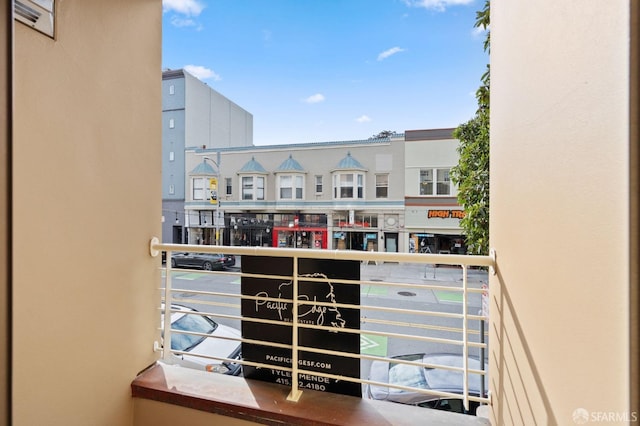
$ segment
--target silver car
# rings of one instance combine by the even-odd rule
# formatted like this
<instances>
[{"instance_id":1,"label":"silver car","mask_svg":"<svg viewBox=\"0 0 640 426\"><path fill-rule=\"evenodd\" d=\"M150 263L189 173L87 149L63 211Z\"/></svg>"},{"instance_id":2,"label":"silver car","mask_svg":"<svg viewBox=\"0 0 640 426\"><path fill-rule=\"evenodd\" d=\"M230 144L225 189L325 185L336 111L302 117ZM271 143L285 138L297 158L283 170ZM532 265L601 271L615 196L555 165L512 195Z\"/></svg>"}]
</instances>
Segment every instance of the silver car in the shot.
<instances>
[{"instance_id":1,"label":"silver car","mask_svg":"<svg viewBox=\"0 0 640 426\"><path fill-rule=\"evenodd\" d=\"M230 375L241 375L241 365L203 357L196 355L234 359L241 359L241 344L235 340L228 340L223 338L241 338L241 331L218 323L208 316L199 314L192 308L173 304L171 315L171 349L182 353L173 353L169 362L187 367ZM180 333L181 331L200 334L192 334ZM164 312L160 320L164 322Z\"/></svg>"},{"instance_id":2,"label":"silver car","mask_svg":"<svg viewBox=\"0 0 640 426\"><path fill-rule=\"evenodd\" d=\"M371 366L370 375L370 380L383 383L436 391L463 394L463 372L437 368L427 368L420 366L380 361L374 361ZM368 385L366 394L369 398L456 412L466 414L475 414L479 403L470 400L469 411L465 410L462 398L448 398L430 394L375 385ZM439 353L437 354L417 354L398 356L391 358L400 360L420 362L429 364L463 368L463 356L456 354ZM480 396L481 375L470 373L468 377L469 395ZM468 369L481 370L480 361L476 358L468 357ZM484 378L484 392L488 391L488 379L485 373ZM485 362L484 369L488 372L488 366Z\"/></svg>"}]
</instances>

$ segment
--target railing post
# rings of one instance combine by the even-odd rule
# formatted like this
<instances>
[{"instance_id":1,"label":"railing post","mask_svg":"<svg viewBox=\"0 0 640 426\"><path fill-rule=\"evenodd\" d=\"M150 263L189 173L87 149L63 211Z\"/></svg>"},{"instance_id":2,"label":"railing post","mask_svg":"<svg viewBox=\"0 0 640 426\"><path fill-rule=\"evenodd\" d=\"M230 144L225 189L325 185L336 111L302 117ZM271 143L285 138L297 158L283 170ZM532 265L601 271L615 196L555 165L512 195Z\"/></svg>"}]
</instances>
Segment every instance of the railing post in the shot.
<instances>
[{"instance_id":1,"label":"railing post","mask_svg":"<svg viewBox=\"0 0 640 426\"><path fill-rule=\"evenodd\" d=\"M468 358L469 354L468 347L468 287L468 278L467 265L462 264L463 276L463 307L462 305L463 313L463 370L463 401L465 410L469 411L469 394L468 371Z\"/></svg>"},{"instance_id":2,"label":"railing post","mask_svg":"<svg viewBox=\"0 0 640 426\"><path fill-rule=\"evenodd\" d=\"M298 264L299 258L293 255L292 302L292 371L291 377L292 383L291 393L287 396L287 400L297 402L302 394L298 387L298 360L299 356L298 345L298 295L299 291L298 274Z\"/></svg>"},{"instance_id":3,"label":"railing post","mask_svg":"<svg viewBox=\"0 0 640 426\"><path fill-rule=\"evenodd\" d=\"M171 260L172 254L171 250L166 252L165 277L164 311L163 332L163 344L162 359L166 361L171 357L171 317L172 293L172 275Z\"/></svg>"},{"instance_id":4,"label":"railing post","mask_svg":"<svg viewBox=\"0 0 640 426\"><path fill-rule=\"evenodd\" d=\"M484 346L485 342L485 320L481 318L480 323L480 343ZM485 368L485 361L484 363L485 355L485 349L482 345L480 348L480 368L486 375ZM484 398L486 393L485 384L485 375L482 374L480 384L480 398Z\"/></svg>"}]
</instances>

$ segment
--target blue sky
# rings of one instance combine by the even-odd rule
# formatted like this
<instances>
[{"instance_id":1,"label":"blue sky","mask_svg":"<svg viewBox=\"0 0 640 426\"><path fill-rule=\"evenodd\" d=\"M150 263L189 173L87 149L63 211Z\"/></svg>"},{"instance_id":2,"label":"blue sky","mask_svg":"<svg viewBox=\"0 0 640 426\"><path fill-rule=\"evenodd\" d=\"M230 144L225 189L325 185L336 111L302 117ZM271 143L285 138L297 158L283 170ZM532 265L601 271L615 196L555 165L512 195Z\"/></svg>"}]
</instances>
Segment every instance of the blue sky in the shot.
<instances>
[{"instance_id":1,"label":"blue sky","mask_svg":"<svg viewBox=\"0 0 640 426\"><path fill-rule=\"evenodd\" d=\"M475 93L489 58L483 50L484 33L474 28L476 13L484 4L484 0L163 0L163 69L187 69L211 87L254 115L254 145L356 140L365 139L384 130L400 132L410 130L455 127L471 118L477 107Z\"/></svg>"}]
</instances>

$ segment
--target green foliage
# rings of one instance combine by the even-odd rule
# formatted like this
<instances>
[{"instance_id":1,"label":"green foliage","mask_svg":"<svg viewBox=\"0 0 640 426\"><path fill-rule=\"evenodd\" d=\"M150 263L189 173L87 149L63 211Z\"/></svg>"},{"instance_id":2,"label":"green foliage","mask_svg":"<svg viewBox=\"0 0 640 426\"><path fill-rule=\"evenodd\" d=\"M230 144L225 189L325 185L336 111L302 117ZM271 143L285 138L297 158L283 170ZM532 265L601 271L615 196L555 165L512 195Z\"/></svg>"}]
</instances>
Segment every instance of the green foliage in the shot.
<instances>
[{"instance_id":1,"label":"green foliage","mask_svg":"<svg viewBox=\"0 0 640 426\"><path fill-rule=\"evenodd\" d=\"M451 175L452 180L458 187L458 202L464 207L465 217L461 221L461 226L465 235L468 249L472 254L488 254L489 250L489 136L490 124L489 120L490 104L490 67L488 63L486 72L481 77L482 84L476 93L478 108L475 117L458 127L453 134L461 143L458 147L459 159L458 165L452 168ZM476 22L475 27L481 27L486 30L490 23L490 0L486 0L484 8L476 14ZM490 34L488 30L484 46L485 51L490 52Z\"/></svg>"},{"instance_id":2,"label":"green foliage","mask_svg":"<svg viewBox=\"0 0 640 426\"><path fill-rule=\"evenodd\" d=\"M465 216L461 221L461 226L464 231L469 252L476 254L488 254L489 248L489 116L488 111L484 110L478 112L475 117L458 127L454 132L454 137L461 141L458 150L460 156L458 165L452 168L451 175L452 181L458 185L458 200L465 210Z\"/></svg>"},{"instance_id":3,"label":"green foliage","mask_svg":"<svg viewBox=\"0 0 640 426\"><path fill-rule=\"evenodd\" d=\"M369 139L379 139L392 137L395 133L395 131L387 130L383 130L377 134L370 137Z\"/></svg>"}]
</instances>

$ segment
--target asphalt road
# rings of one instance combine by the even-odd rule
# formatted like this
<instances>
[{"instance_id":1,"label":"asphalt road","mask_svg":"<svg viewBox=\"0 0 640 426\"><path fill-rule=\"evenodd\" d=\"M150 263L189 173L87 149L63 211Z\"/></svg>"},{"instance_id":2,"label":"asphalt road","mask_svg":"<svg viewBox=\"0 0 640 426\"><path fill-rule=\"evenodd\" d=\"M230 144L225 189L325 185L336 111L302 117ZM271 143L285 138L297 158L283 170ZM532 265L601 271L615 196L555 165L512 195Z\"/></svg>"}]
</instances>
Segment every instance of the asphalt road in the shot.
<instances>
[{"instance_id":1,"label":"asphalt road","mask_svg":"<svg viewBox=\"0 0 640 426\"><path fill-rule=\"evenodd\" d=\"M388 288L371 284L361 285L361 330L378 331L402 334L412 334L440 339L462 339L462 319L441 316L419 316L402 313L376 311L371 308L380 306L438 313L462 313L462 296L453 289L462 287L462 272L461 268L437 267L431 265L386 263L382 264L360 264L360 280L384 283L392 282L400 284L405 283L415 286ZM206 274L201 272L178 269L173 270L172 280L173 296L180 303L202 311L213 312L221 316L213 317L220 323L240 329L240 320L228 317L240 317L240 258L235 267L230 269L224 274ZM403 354L445 352L462 353L462 344L446 344L441 341L427 342L418 340L363 334L361 338L361 354L377 356L393 356ZM468 288L480 289L487 281L487 271L473 269L468 272ZM469 314L477 314L481 309L482 297L480 293L468 295L467 307ZM469 341L478 341L480 325L477 321L468 321ZM361 362L361 377L367 379L371 361L364 358ZM200 291L228 293L233 296L201 296L188 291ZM418 327L406 327L398 324L402 322L418 323ZM469 354L479 356L478 349L470 347ZM202 301L215 304L210 305Z\"/></svg>"}]
</instances>

